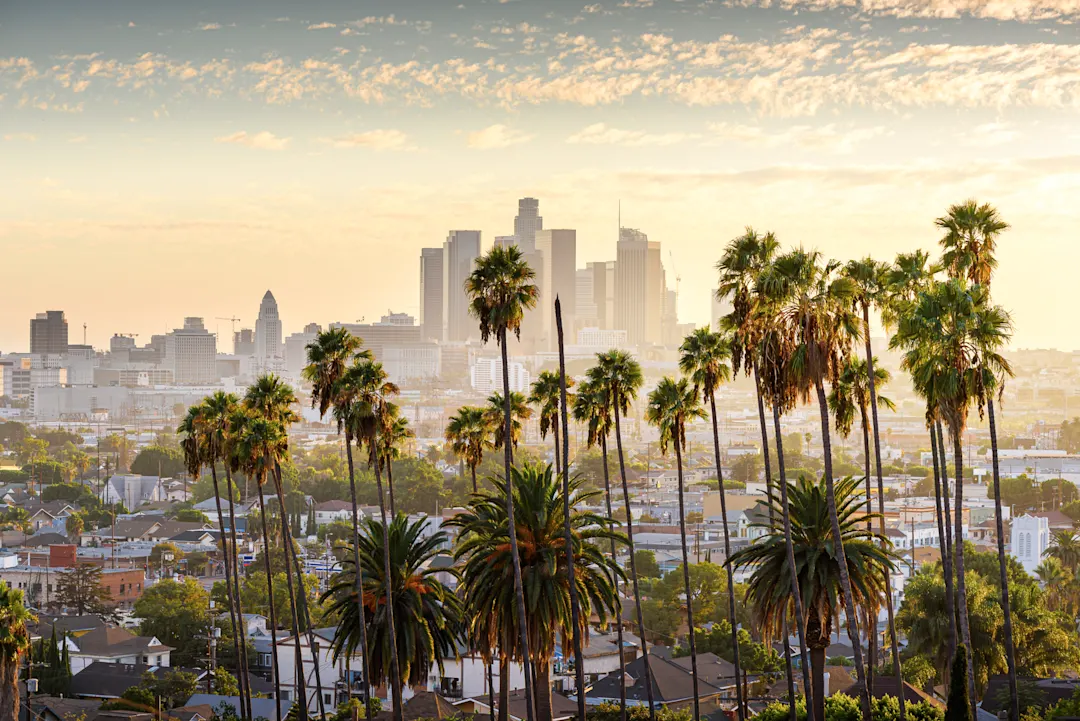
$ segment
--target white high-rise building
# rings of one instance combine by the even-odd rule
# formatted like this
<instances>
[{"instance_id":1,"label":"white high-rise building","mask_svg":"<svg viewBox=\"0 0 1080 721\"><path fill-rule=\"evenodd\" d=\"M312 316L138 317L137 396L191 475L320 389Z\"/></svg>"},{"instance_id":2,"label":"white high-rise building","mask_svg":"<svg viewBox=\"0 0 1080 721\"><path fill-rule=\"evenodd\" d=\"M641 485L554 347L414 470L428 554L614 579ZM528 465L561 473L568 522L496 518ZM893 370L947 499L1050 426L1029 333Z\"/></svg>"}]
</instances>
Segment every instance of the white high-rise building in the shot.
<instances>
[{"instance_id":1,"label":"white high-rise building","mask_svg":"<svg viewBox=\"0 0 1080 721\"><path fill-rule=\"evenodd\" d=\"M662 342L664 299L665 285L660 242L650 241L644 233L634 229L622 228L617 246L617 259L615 271L615 328L628 331L628 342L633 345L654 344Z\"/></svg>"},{"instance_id":2,"label":"white high-rise building","mask_svg":"<svg viewBox=\"0 0 1080 721\"><path fill-rule=\"evenodd\" d=\"M179 385L195 385L211 383L217 380L216 365L216 337L205 329L203 319L198 317L187 317L184 321L184 327L173 331L165 336L165 366L172 370L175 383Z\"/></svg>"},{"instance_id":3,"label":"white high-rise building","mask_svg":"<svg viewBox=\"0 0 1080 721\"><path fill-rule=\"evenodd\" d=\"M285 371L291 378L299 378L303 369L307 364L307 346L315 341L322 327L315 323L309 323L304 328L303 332L293 333L285 339Z\"/></svg>"},{"instance_id":4,"label":"white high-rise building","mask_svg":"<svg viewBox=\"0 0 1080 721\"><path fill-rule=\"evenodd\" d=\"M481 393L503 392L502 367L501 358L479 358L470 369L470 380L472 388ZM524 365L518 362L511 361L509 365L509 384L511 392L528 392L532 382L531 375Z\"/></svg>"},{"instance_id":5,"label":"white high-rise building","mask_svg":"<svg viewBox=\"0 0 1080 721\"><path fill-rule=\"evenodd\" d=\"M479 336L477 323L469 313L470 302L464 288L465 283L473 270L476 259L481 255L481 232L477 230L451 230L444 244L442 298L443 328L444 326L443 341L463 341Z\"/></svg>"},{"instance_id":6,"label":"white high-rise building","mask_svg":"<svg viewBox=\"0 0 1080 721\"><path fill-rule=\"evenodd\" d=\"M255 340L254 365L259 370L276 370L282 365L282 344L283 340L282 327L276 301L270 290L267 290L261 302L255 329Z\"/></svg>"}]
</instances>

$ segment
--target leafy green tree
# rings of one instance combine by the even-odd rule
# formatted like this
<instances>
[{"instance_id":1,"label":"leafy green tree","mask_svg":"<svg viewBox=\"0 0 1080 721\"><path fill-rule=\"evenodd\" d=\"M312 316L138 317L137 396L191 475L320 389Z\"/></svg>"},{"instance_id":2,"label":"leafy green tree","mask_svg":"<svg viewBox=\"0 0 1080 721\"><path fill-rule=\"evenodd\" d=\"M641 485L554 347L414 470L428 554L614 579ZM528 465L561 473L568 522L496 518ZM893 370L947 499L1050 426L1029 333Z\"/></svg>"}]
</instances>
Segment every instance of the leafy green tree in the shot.
<instances>
[{"instance_id":1,"label":"leafy green tree","mask_svg":"<svg viewBox=\"0 0 1080 721\"><path fill-rule=\"evenodd\" d=\"M1080 452L1080 418L1074 418L1062 422L1060 431L1059 440L1060 445L1070 453L1075 453Z\"/></svg>"},{"instance_id":2,"label":"leafy green tree","mask_svg":"<svg viewBox=\"0 0 1080 721\"><path fill-rule=\"evenodd\" d=\"M192 522L197 523L210 524L210 519L206 514L198 510L190 508L181 508L174 511L172 515L173 520L184 522Z\"/></svg>"},{"instance_id":3,"label":"leafy green tree","mask_svg":"<svg viewBox=\"0 0 1080 721\"><path fill-rule=\"evenodd\" d=\"M182 582L171 579L164 579L146 589L134 605L134 615L141 619L140 634L147 636L155 636L165 644L177 649L172 653L172 663L177 666L195 666L205 657L207 629L210 625L209 608L209 595L194 578L185 578Z\"/></svg>"},{"instance_id":4,"label":"leafy green tree","mask_svg":"<svg viewBox=\"0 0 1080 721\"><path fill-rule=\"evenodd\" d=\"M732 480L747 484L758 481L762 466L762 456L758 453L748 453L737 456L731 463L730 468L730 476Z\"/></svg>"},{"instance_id":5,"label":"leafy green tree","mask_svg":"<svg viewBox=\"0 0 1080 721\"><path fill-rule=\"evenodd\" d=\"M719 603L727 601L727 574L721 566L707 562L689 565L690 594L695 612L699 618L708 618L715 614ZM683 579L683 565L669 572L653 585L653 596L680 609L684 609L686 589Z\"/></svg>"},{"instance_id":6,"label":"leafy green tree","mask_svg":"<svg viewBox=\"0 0 1080 721\"><path fill-rule=\"evenodd\" d=\"M947 702L944 721L973 721L970 698L967 685L968 668L967 648L961 643L957 648L952 662Z\"/></svg>"},{"instance_id":7,"label":"leafy green tree","mask_svg":"<svg viewBox=\"0 0 1080 721\"><path fill-rule=\"evenodd\" d=\"M226 696L239 696L239 686L235 677L225 668L219 666L214 669L212 685L213 693Z\"/></svg>"},{"instance_id":8,"label":"leafy green tree","mask_svg":"<svg viewBox=\"0 0 1080 721\"><path fill-rule=\"evenodd\" d=\"M63 640L57 638L55 627L53 627L50 639L42 638L31 650L31 660L35 665L34 676L39 679L39 692L48 695L68 695L71 677L69 652Z\"/></svg>"},{"instance_id":9,"label":"leafy green tree","mask_svg":"<svg viewBox=\"0 0 1080 721\"><path fill-rule=\"evenodd\" d=\"M650 599L642 602L642 616L644 620L645 634L650 641L664 645L674 645L676 635L683 620L681 612L679 608L655 599Z\"/></svg>"},{"instance_id":10,"label":"leafy green tree","mask_svg":"<svg viewBox=\"0 0 1080 721\"><path fill-rule=\"evenodd\" d=\"M61 482L48 485L42 491L41 498L44 503L57 500L73 504L86 505L98 505L98 499L94 492L82 484L78 483Z\"/></svg>"},{"instance_id":11,"label":"leafy green tree","mask_svg":"<svg viewBox=\"0 0 1080 721\"><path fill-rule=\"evenodd\" d=\"M429 461L412 457L403 457L393 461L397 511L408 514L421 513L434 514L437 507L445 506L444 478L439 470Z\"/></svg>"},{"instance_id":12,"label":"leafy green tree","mask_svg":"<svg viewBox=\"0 0 1080 721\"><path fill-rule=\"evenodd\" d=\"M662 574L659 564L656 559L656 554L651 550L644 549L635 551L635 563L639 577L644 578L661 578Z\"/></svg>"},{"instance_id":13,"label":"leafy green tree","mask_svg":"<svg viewBox=\"0 0 1080 721\"><path fill-rule=\"evenodd\" d=\"M149 476L176 477L186 473L186 466L183 455L179 449L174 447L148 446L138 451L129 471L134 474Z\"/></svg>"}]
</instances>

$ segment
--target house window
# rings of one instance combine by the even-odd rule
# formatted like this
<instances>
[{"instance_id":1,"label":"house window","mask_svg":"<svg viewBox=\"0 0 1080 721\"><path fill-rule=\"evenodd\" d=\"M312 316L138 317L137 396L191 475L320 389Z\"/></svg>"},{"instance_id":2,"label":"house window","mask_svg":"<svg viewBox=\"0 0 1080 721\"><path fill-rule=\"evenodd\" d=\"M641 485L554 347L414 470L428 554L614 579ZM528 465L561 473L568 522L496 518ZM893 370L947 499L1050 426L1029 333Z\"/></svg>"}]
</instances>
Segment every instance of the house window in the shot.
<instances>
[{"instance_id":1,"label":"house window","mask_svg":"<svg viewBox=\"0 0 1080 721\"><path fill-rule=\"evenodd\" d=\"M332 705L332 695L328 693L324 693L323 696L325 706L326 705Z\"/></svg>"},{"instance_id":2,"label":"house window","mask_svg":"<svg viewBox=\"0 0 1080 721\"><path fill-rule=\"evenodd\" d=\"M119 586L119 592L121 595L124 594L125 590L125 584L121 583Z\"/></svg>"}]
</instances>

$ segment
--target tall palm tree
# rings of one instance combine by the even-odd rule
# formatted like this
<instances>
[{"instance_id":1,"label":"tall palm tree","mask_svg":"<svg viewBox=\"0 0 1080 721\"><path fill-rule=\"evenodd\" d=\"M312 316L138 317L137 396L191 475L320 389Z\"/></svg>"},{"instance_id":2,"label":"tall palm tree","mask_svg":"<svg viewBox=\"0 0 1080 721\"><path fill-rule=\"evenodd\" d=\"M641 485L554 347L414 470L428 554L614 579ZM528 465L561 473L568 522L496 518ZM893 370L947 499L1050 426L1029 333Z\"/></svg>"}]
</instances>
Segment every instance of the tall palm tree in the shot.
<instances>
[{"instance_id":1,"label":"tall palm tree","mask_svg":"<svg viewBox=\"0 0 1080 721\"><path fill-rule=\"evenodd\" d=\"M714 454L721 505L725 551L725 561L731 557L730 537L727 523L727 509L723 476L721 464L719 436L715 394L720 383L730 380L731 374L730 364L731 351L729 343L721 333L704 328L696 330L685 338L681 346L680 367L681 372L690 377L694 385L694 390L708 400L710 408L714 445ZM735 599L733 575L730 568L727 573L729 613L731 619L733 652L738 718L743 720L746 715L740 675L741 671L738 642L738 629L735 620Z\"/></svg>"},{"instance_id":2,"label":"tall palm tree","mask_svg":"<svg viewBox=\"0 0 1080 721\"><path fill-rule=\"evenodd\" d=\"M693 680L694 702L693 721L700 719L700 708L698 694L698 676L693 607L689 571L688 546L686 532L685 496L682 455L686 444L686 424L707 418L707 414L701 406L699 394L686 378L676 380L665 376L648 398L646 419L660 430L659 446L662 455L666 455L668 448L674 446L677 469L679 505L679 520L683 562L682 566L685 590L689 648ZM736 619L732 616L732 625Z\"/></svg>"},{"instance_id":3,"label":"tall palm tree","mask_svg":"<svg viewBox=\"0 0 1080 721\"><path fill-rule=\"evenodd\" d=\"M448 553L442 549L450 542L443 531L425 536L425 521L412 522L403 514L394 517L386 533L379 520L366 521L359 554L363 568L363 589L361 603L357 603L355 561L347 558L322 599L332 601L327 612L340 618L330 646L336 660L342 655L351 656L362 640L361 628L369 627L374 676L375 684L391 684L391 647L396 647L403 681L412 685L424 683L433 667L443 670L443 659L454 657L463 629L463 607L460 600L437 576L447 570L431 563ZM386 538L390 543L392 592L388 594L384 562ZM392 633L386 604L380 600L389 597L394 598L394 629Z\"/></svg>"},{"instance_id":4,"label":"tall palm tree","mask_svg":"<svg viewBox=\"0 0 1080 721\"><path fill-rule=\"evenodd\" d=\"M492 434L492 446L496 449L504 448L504 439L508 436L511 440L511 452L517 448L524 432L524 422L532 417L532 410L529 406L526 397L522 393L515 391L509 392L509 401L504 400L504 395L496 391L487 398L487 405L484 409L486 419ZM508 406L510 410L510 420L509 424L504 423L504 417Z\"/></svg>"},{"instance_id":5,"label":"tall palm tree","mask_svg":"<svg viewBox=\"0 0 1080 721\"><path fill-rule=\"evenodd\" d=\"M269 477L273 474L274 460L283 451L285 434L281 424L263 417L259 417L247 410L242 414L235 414L233 420L241 425L235 428L236 440L234 448L238 467L246 476L255 480L258 488L264 564L267 578L268 597L274 599L273 570L271 562L271 548L263 488ZM269 609L271 632L271 661L276 701L281 697L280 665L278 660L276 604L271 603ZM280 705L276 704L275 720L281 721Z\"/></svg>"},{"instance_id":6,"label":"tall palm tree","mask_svg":"<svg viewBox=\"0 0 1080 721\"><path fill-rule=\"evenodd\" d=\"M1044 555L1048 558L1056 559L1066 568L1074 572L1080 567L1080 534L1072 530L1057 530L1051 533L1050 544Z\"/></svg>"},{"instance_id":7,"label":"tall palm tree","mask_svg":"<svg viewBox=\"0 0 1080 721\"><path fill-rule=\"evenodd\" d=\"M355 390L353 422L353 432L359 445L366 444L368 451L368 464L374 471L379 502L383 544L384 579L392 576L390 551L389 526L386 510L386 500L382 483L381 460L382 451L379 444L379 430L385 426L390 398L399 392L397 386L389 381L381 363L362 359L345 371L343 382ZM401 721L403 712L403 704L400 669L396 645L390 643L390 676L394 718ZM392 596L394 584L383 584L386 595L386 620L392 638L395 630L394 602Z\"/></svg>"},{"instance_id":8,"label":"tall palm tree","mask_svg":"<svg viewBox=\"0 0 1080 721\"><path fill-rule=\"evenodd\" d=\"M956 485L954 532L957 536L953 545L960 641L971 650L971 635L968 622L962 532L963 490L963 457L962 440L972 402L982 405L993 389L996 380L1011 372L1009 366L997 351L1007 337L1010 322L1006 311L990 304L984 286L969 287L965 279L953 278L936 284L923 293L900 320L892 345L904 350L902 366L911 373L914 386L936 400L937 409L949 431L953 445ZM968 665L969 693L975 699L975 668L973 663Z\"/></svg>"},{"instance_id":9,"label":"tall palm tree","mask_svg":"<svg viewBox=\"0 0 1080 721\"><path fill-rule=\"evenodd\" d=\"M555 468L557 474L561 472L560 446L559 442L560 386L560 374L552 371L542 371L533 383L527 402L532 405L537 407L539 420L540 437L545 439L550 431L553 435L555 454ZM573 378L567 378L567 386L571 388L574 384Z\"/></svg>"},{"instance_id":10,"label":"tall palm tree","mask_svg":"<svg viewBox=\"0 0 1080 721\"><path fill-rule=\"evenodd\" d=\"M317 700L321 715L325 715L318 659L315 655L316 642L304 591L302 570L298 559L295 541L290 534L281 468L281 461L288 458L288 427L300 418L293 408L298 402L293 389L276 375L266 374L258 378L248 390L243 401L246 408L255 415L280 424L283 436L282 445L274 459L272 473L281 521L280 533L285 557L285 573L290 601L290 608L296 665L296 682L301 703L299 710L301 721L306 719L309 700L300 639L301 617L305 617L309 648L313 656L313 662L317 685Z\"/></svg>"},{"instance_id":11,"label":"tall palm tree","mask_svg":"<svg viewBox=\"0 0 1080 721\"><path fill-rule=\"evenodd\" d=\"M473 494L478 492L476 469L482 462L485 448L491 447L489 426L484 415L484 409L470 406L463 406L449 419L445 432L445 439L455 455L470 468Z\"/></svg>"},{"instance_id":12,"label":"tall palm tree","mask_svg":"<svg viewBox=\"0 0 1080 721\"><path fill-rule=\"evenodd\" d=\"M617 452L626 520L626 529L630 569L634 595L638 634L641 642L650 721L656 721L656 712L653 691L653 678L645 634L641 596L636 565L632 518L621 430L621 417L629 412L630 406L644 382L641 366L628 352L614 349L597 355L597 365L588 370L588 379L603 395L614 417Z\"/></svg>"},{"instance_id":13,"label":"tall palm tree","mask_svg":"<svg viewBox=\"0 0 1080 721\"><path fill-rule=\"evenodd\" d=\"M303 377L312 384L312 408L318 407L322 418L332 410L340 434L344 432L350 486L353 559L353 567L360 572L355 574L357 614L361 614L363 575L363 569L359 556L359 518L355 479L355 469L352 448L355 437L353 433L359 414L355 400L358 390L355 385L344 380L346 370L360 360L369 360L373 357L370 351L362 348L362 340L342 328L320 332L312 343L306 346L308 363L303 370ZM366 626L361 623L359 637L363 679L362 688L366 718L371 719L375 713L371 696L370 670Z\"/></svg>"},{"instance_id":14,"label":"tall palm tree","mask_svg":"<svg viewBox=\"0 0 1080 721\"><path fill-rule=\"evenodd\" d=\"M21 721L19 682L22 655L30 649L30 639L26 625L37 620L23 604L23 591L0 584L0 721Z\"/></svg>"},{"instance_id":15,"label":"tall palm tree","mask_svg":"<svg viewBox=\"0 0 1080 721\"><path fill-rule=\"evenodd\" d=\"M860 609L879 605L883 594L888 592L885 580L894 568L885 537L866 529L862 522L864 500L859 496L859 479L848 477L834 483L830 500L828 482L811 481L804 476L788 487L790 502L787 512L793 519L797 582L808 611L807 642L810 646L813 671L813 719L824 719L825 690L824 683L825 650L830 645L833 620L842 608L850 620ZM755 621L767 632L782 632L781 618L794 599L794 586L785 568L789 563L784 530L775 522L764 524L768 535L732 555L732 567L752 568L747 595L753 602ZM850 599L841 592L842 575L849 577L854 594ZM841 518L840 532L837 536L834 512ZM785 509L777 508L774 517L785 513Z\"/></svg>"},{"instance_id":16,"label":"tall palm tree","mask_svg":"<svg viewBox=\"0 0 1080 721\"><path fill-rule=\"evenodd\" d=\"M415 438L415 432L409 428L408 419L400 415L400 407L393 403L387 403L378 432L379 444L381 451L381 457L387 471L387 483L391 516L396 516L396 508L393 485L393 474L392 461L401 458L401 447L410 439Z\"/></svg>"},{"instance_id":17,"label":"tall palm tree","mask_svg":"<svg viewBox=\"0 0 1080 721\"><path fill-rule=\"evenodd\" d=\"M988 337L992 339L982 350L984 365L974 376L974 392L980 415L985 407L988 417L991 443L992 471L995 494L995 513L1006 652L1011 700L1010 709L1013 721L1019 721L1020 712L1012 618L1008 586L1007 563L1004 545L1003 516L1000 498L1000 476L996 422L993 398L995 389L999 396L1003 393L1003 381L1012 371L996 351L1008 340L1011 324L1007 314L1001 308L988 308L977 316L984 325L980 333L985 341ZM943 249L942 262L951 278L965 278L985 293L988 303L992 274L997 265L995 253L998 236L1009 228L994 206L969 200L950 207L946 215L936 220L936 225L945 231L940 243Z\"/></svg>"},{"instance_id":18,"label":"tall palm tree","mask_svg":"<svg viewBox=\"0 0 1080 721\"><path fill-rule=\"evenodd\" d=\"M524 567L529 608L525 617L530 651L534 656L538 721L551 721L550 665L555 653L557 633L567 639L572 631L569 595L564 512L566 500L561 482L553 476L551 465L539 464L511 468L512 487L517 515L512 525L508 518L504 486L475 495L466 510L447 522L460 530L460 541L455 553L459 562L464 606L471 610L466 620L471 638L500 649L502 678L508 680L507 662L524 659L526 650L514 634L518 624L517 599L511 581L515 573L509 536L519 536L519 544L528 542L530 552L520 559ZM569 489L574 502L570 521L575 569L574 578L582 608L578 631L587 637L589 629L587 619L595 613L601 624L618 608L613 584L621 572L614 560L604 555L600 543L624 540L610 518L583 509L600 494L584 489L585 477L570 478ZM508 686L504 683L499 695L504 699ZM505 699L499 711L506 708Z\"/></svg>"},{"instance_id":19,"label":"tall palm tree","mask_svg":"<svg viewBox=\"0 0 1080 721\"><path fill-rule=\"evenodd\" d=\"M216 467L216 463L222 456L215 442L216 438L218 411L220 405L230 402L235 407L235 396L219 391L201 403L190 407L177 430L187 472L193 482L198 482L203 464L210 464L222 547L230 619L234 648L237 659L238 682L242 708L246 711L248 679L246 675L246 633L242 632L243 617L239 614L239 600L233 593L236 555L229 550L229 538L226 534ZM241 640L243 636L245 649L241 652ZM230 505L234 502L230 494L229 501Z\"/></svg>"},{"instance_id":20,"label":"tall palm tree","mask_svg":"<svg viewBox=\"0 0 1080 721\"><path fill-rule=\"evenodd\" d=\"M536 275L516 246L497 246L476 261L475 267L466 282L465 289L471 300L470 311L478 320L481 337L485 344L493 335L501 351L503 388L503 412L500 427L503 439L505 496L508 523L515 528L514 497L511 474L513 433L512 428L512 400L509 381L508 338L510 331L520 338L520 329L525 311L535 307L540 290L532 281ZM526 610L517 535L511 532L509 539L518 617L519 636L525 673L527 721L534 721L534 693L531 673ZM496 432L496 444L500 436Z\"/></svg>"},{"instance_id":21,"label":"tall palm tree","mask_svg":"<svg viewBox=\"0 0 1080 721\"><path fill-rule=\"evenodd\" d=\"M842 363L859 331L858 321L851 308L854 291L853 282L838 273L840 266L836 261L823 262L819 252L797 249L779 257L759 280L766 295L782 298L779 323L784 333L784 354L788 359L794 391L805 401L815 392L820 415L825 479L832 514L834 537L841 538L839 519L836 515L829 417L825 381L836 383ZM852 612L846 615L848 634L854 648L854 660L857 678L862 682L860 697L864 721L869 721L871 713L869 691L865 682L865 671L857 619ZM841 585L846 608L856 609L842 543L837 548Z\"/></svg>"},{"instance_id":22,"label":"tall palm tree","mask_svg":"<svg viewBox=\"0 0 1080 721\"><path fill-rule=\"evenodd\" d=\"M607 517L613 518L607 442L611 431L612 421L612 410L605 390L602 385L592 380L588 380L580 386L574 402L574 412L575 420L586 425L588 448L599 444L603 463L604 483L604 492ZM621 596L619 588L619 576L614 579L614 588L617 607L615 615L620 679L625 677L624 637L623 633ZM625 684L619 684L620 696L620 721L626 721L626 691ZM615 538L610 541L610 553L612 560L617 558Z\"/></svg>"}]
</instances>

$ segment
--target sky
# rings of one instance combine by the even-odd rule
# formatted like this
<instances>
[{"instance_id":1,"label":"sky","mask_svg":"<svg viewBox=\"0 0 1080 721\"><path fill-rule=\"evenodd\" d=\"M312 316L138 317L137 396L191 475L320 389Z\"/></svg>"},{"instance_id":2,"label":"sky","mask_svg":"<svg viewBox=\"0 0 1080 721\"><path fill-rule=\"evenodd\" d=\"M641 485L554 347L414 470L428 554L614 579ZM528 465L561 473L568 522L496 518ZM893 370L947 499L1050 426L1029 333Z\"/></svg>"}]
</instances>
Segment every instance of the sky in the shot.
<instances>
[{"instance_id":1,"label":"sky","mask_svg":"<svg viewBox=\"0 0 1080 721\"><path fill-rule=\"evenodd\" d=\"M254 0L3 0L0 4L0 351L27 350L30 317L49 308L67 311L71 341L106 346L112 333L139 333L141 343L197 314L226 335L235 316L250 328L266 288L275 294L287 334L310 322L374 320L389 310L418 313L420 248L440 245L449 229L481 229L486 245L512 230L518 197L539 197L545 227L578 229L578 264L614 258L619 218L661 242L670 285L678 285L681 320L707 324L715 262L725 243L749 225L839 259L938 247L934 218L968 197L995 204L1012 227L1001 239L994 297L1014 314L1014 347L1080 348L1080 324L1064 321L1074 289L1080 172L1080 0L474 0L310 1Z\"/></svg>"}]
</instances>

